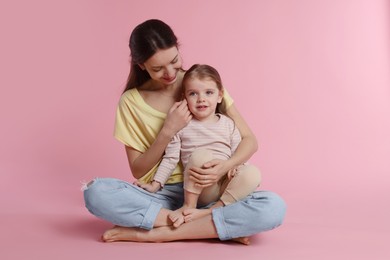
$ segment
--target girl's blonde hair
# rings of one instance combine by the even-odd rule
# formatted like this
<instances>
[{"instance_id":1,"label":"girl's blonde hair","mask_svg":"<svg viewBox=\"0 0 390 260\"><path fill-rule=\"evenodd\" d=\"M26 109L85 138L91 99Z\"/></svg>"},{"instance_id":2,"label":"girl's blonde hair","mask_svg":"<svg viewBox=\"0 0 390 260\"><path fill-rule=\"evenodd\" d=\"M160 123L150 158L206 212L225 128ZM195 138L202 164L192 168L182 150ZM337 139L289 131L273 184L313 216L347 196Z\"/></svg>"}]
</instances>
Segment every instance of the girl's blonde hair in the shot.
<instances>
[{"instance_id":1,"label":"girl's blonde hair","mask_svg":"<svg viewBox=\"0 0 390 260\"><path fill-rule=\"evenodd\" d=\"M214 81L216 84L218 89L221 93L223 95L224 88L223 87L221 78L217 70L211 66L210 65L202 64L195 64L188 70L187 70L183 78L182 84L183 88L183 93L185 92L185 88L187 80L196 79L203 80L205 79ZM221 103L217 104L216 112L219 113L227 115L226 114L226 110L227 110L225 102L223 98L222 99Z\"/></svg>"}]
</instances>

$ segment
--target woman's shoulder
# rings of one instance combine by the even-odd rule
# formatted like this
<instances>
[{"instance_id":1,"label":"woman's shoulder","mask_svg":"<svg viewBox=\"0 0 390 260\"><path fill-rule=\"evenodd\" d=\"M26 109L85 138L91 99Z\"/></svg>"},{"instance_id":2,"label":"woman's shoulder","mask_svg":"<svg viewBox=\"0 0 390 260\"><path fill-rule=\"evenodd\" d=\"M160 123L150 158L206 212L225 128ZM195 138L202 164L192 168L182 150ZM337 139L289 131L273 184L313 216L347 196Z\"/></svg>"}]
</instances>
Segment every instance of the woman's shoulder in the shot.
<instances>
[{"instance_id":1,"label":"woman's shoulder","mask_svg":"<svg viewBox=\"0 0 390 260\"><path fill-rule=\"evenodd\" d=\"M123 93L122 94L120 98L120 103L126 103L131 102L135 100L139 94L138 90L135 88L127 90Z\"/></svg>"}]
</instances>

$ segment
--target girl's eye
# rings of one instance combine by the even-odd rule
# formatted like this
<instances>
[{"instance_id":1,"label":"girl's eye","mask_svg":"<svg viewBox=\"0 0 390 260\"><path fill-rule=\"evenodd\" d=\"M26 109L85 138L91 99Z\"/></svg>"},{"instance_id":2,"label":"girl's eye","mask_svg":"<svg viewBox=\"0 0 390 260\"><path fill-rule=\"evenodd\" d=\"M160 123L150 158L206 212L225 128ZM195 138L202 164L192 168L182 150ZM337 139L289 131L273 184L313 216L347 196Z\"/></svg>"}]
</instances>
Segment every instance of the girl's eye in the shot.
<instances>
[{"instance_id":1,"label":"girl's eye","mask_svg":"<svg viewBox=\"0 0 390 260\"><path fill-rule=\"evenodd\" d=\"M207 91L206 93L207 95L211 95L215 92L211 91Z\"/></svg>"},{"instance_id":2,"label":"girl's eye","mask_svg":"<svg viewBox=\"0 0 390 260\"><path fill-rule=\"evenodd\" d=\"M191 92L190 91L189 96L196 96L196 93L195 92Z\"/></svg>"},{"instance_id":3,"label":"girl's eye","mask_svg":"<svg viewBox=\"0 0 390 260\"><path fill-rule=\"evenodd\" d=\"M157 68L152 70L155 72L159 72L161 69L161 68Z\"/></svg>"}]
</instances>

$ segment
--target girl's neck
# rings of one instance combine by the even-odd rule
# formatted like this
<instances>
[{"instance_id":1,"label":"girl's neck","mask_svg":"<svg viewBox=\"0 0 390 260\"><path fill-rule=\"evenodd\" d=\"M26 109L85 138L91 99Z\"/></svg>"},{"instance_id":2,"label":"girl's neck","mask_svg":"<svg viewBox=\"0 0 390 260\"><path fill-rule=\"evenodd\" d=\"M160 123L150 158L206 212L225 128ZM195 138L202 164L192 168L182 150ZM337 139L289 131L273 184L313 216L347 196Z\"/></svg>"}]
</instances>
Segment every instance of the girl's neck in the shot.
<instances>
[{"instance_id":1,"label":"girl's neck","mask_svg":"<svg viewBox=\"0 0 390 260\"><path fill-rule=\"evenodd\" d=\"M209 117L204 119L199 119L195 117L193 119L203 124L204 123L206 124L211 123L215 123L219 121L220 117L220 115L216 114L215 113L213 117Z\"/></svg>"}]
</instances>

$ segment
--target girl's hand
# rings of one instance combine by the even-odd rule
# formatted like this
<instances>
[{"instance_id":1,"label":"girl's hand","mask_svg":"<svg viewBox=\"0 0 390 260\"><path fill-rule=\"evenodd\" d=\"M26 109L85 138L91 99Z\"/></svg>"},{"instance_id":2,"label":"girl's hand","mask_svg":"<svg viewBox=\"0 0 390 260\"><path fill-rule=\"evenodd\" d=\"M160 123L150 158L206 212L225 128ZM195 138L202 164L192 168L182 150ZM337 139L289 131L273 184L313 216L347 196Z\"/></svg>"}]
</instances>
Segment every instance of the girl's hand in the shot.
<instances>
[{"instance_id":1,"label":"girl's hand","mask_svg":"<svg viewBox=\"0 0 390 260\"><path fill-rule=\"evenodd\" d=\"M191 112L189 111L186 100L182 100L182 101L177 102L173 105L169 111L165 120L163 128L166 130L169 135L173 137L176 133L188 124L192 118Z\"/></svg>"},{"instance_id":2,"label":"girl's hand","mask_svg":"<svg viewBox=\"0 0 390 260\"><path fill-rule=\"evenodd\" d=\"M215 159L206 163L200 168L196 167L192 167L189 169L190 179L194 181L196 186L204 188L213 185L219 181L228 171L230 167L228 164L228 161L224 160Z\"/></svg>"},{"instance_id":3,"label":"girl's hand","mask_svg":"<svg viewBox=\"0 0 390 260\"><path fill-rule=\"evenodd\" d=\"M152 193L155 193L161 189L161 185L160 183L156 181L152 181L151 183L142 183L138 181L135 181L134 184Z\"/></svg>"}]
</instances>

